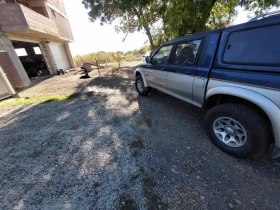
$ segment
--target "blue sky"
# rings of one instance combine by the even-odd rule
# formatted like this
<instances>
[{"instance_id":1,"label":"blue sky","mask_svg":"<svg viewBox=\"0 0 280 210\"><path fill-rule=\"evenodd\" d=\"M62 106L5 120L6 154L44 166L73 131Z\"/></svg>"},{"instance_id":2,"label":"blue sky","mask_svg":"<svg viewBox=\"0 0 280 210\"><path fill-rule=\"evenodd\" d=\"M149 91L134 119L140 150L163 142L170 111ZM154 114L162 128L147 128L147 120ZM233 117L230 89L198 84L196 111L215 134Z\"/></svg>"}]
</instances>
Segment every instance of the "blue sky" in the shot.
<instances>
[{"instance_id":1,"label":"blue sky","mask_svg":"<svg viewBox=\"0 0 280 210\"><path fill-rule=\"evenodd\" d=\"M65 4L72 31L76 42L70 44L71 51L73 56L79 54L83 54L92 52L103 51L126 51L135 49L140 48L143 44L148 43L146 35L142 32L138 32L131 34L127 37L125 42L123 42L124 34L115 32L114 25L107 25L101 26L98 20L94 23L89 21L87 12L80 0L65 0ZM234 22L234 24L245 23L248 19L247 17L248 13L238 8L238 16Z\"/></svg>"}]
</instances>

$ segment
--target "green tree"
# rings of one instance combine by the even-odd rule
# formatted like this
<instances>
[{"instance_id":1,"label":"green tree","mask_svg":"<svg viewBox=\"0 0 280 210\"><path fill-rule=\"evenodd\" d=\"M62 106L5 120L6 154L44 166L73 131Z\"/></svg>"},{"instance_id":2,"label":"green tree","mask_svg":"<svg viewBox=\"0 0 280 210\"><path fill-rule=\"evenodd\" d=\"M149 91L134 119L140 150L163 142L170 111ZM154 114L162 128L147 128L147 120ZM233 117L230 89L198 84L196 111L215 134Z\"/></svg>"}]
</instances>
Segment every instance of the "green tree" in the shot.
<instances>
[{"instance_id":1,"label":"green tree","mask_svg":"<svg viewBox=\"0 0 280 210\"><path fill-rule=\"evenodd\" d=\"M237 15L236 6L236 0L232 0L228 1L217 1L212 9L211 9L209 18L207 24L206 22L206 27L210 29L215 29L227 27L233 20L236 15Z\"/></svg>"},{"instance_id":2,"label":"green tree","mask_svg":"<svg viewBox=\"0 0 280 210\"><path fill-rule=\"evenodd\" d=\"M152 1L146 0L83 0L82 2L89 11L90 20L93 22L100 18L102 24L107 23L111 23L115 20L118 20L120 24L116 28L117 31L122 31L127 35L136 31L144 30L149 40L149 42L152 50L168 39L198 32L208 29L215 29L229 25L237 13L235 7L240 6L253 12L257 15L274 6L279 6L279 0L182 0L156 0Z\"/></svg>"},{"instance_id":3,"label":"green tree","mask_svg":"<svg viewBox=\"0 0 280 210\"><path fill-rule=\"evenodd\" d=\"M279 6L279 0L212 0L207 0L203 1L193 0L163 0L162 9L162 17L164 24L164 30L170 39L171 38L181 36L198 32L206 30L207 26L214 29L227 26L237 14L235 9L238 5L250 11L254 11L256 15L261 13L265 10L269 9L274 6Z\"/></svg>"},{"instance_id":4,"label":"green tree","mask_svg":"<svg viewBox=\"0 0 280 210\"><path fill-rule=\"evenodd\" d=\"M204 30L207 21L210 15L210 12L216 1L215 0L211 1L203 1L183 0L185 1L177 0L163 0L162 11L164 11L162 15L164 26L164 31L169 38L178 37Z\"/></svg>"},{"instance_id":5,"label":"green tree","mask_svg":"<svg viewBox=\"0 0 280 210\"><path fill-rule=\"evenodd\" d=\"M146 52L151 50L151 47L147 45L145 45L141 47L139 51L139 54L145 54Z\"/></svg>"}]
</instances>

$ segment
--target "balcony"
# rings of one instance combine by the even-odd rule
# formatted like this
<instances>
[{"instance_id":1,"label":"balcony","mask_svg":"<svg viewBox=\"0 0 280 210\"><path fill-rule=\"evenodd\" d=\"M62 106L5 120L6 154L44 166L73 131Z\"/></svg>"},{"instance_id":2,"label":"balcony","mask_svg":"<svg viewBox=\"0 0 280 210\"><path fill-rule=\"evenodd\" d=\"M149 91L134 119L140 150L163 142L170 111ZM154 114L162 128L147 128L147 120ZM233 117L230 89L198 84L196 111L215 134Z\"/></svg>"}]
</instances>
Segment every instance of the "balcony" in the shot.
<instances>
[{"instance_id":1,"label":"balcony","mask_svg":"<svg viewBox=\"0 0 280 210\"><path fill-rule=\"evenodd\" d=\"M43 39L65 40L69 40L61 36L60 35L56 22L18 3L5 3L0 5L0 23L1 31L5 32L9 32L15 34L32 36Z\"/></svg>"}]
</instances>

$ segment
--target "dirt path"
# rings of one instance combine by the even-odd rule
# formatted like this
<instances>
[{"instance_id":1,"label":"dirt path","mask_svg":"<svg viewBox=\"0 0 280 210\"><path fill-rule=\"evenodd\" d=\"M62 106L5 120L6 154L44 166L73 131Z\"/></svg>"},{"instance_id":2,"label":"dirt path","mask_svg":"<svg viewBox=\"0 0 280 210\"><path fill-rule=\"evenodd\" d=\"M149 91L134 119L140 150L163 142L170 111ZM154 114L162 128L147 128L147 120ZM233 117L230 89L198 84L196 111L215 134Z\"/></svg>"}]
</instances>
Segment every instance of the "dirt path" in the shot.
<instances>
[{"instance_id":1,"label":"dirt path","mask_svg":"<svg viewBox=\"0 0 280 210\"><path fill-rule=\"evenodd\" d=\"M147 97L138 96L134 90L132 70L127 69L113 76L94 77L82 84L77 85L73 90L90 91L94 90L96 94L85 99L76 99L62 102L42 103L25 106L7 107L0 110L0 209L214 209L280 209L280 162L270 160L267 156L254 160L241 160L228 156L211 144L203 128L203 118L205 113L181 101L156 91ZM74 78L78 75L69 75L64 78ZM36 88L40 89L41 82Z\"/></svg>"}]
</instances>

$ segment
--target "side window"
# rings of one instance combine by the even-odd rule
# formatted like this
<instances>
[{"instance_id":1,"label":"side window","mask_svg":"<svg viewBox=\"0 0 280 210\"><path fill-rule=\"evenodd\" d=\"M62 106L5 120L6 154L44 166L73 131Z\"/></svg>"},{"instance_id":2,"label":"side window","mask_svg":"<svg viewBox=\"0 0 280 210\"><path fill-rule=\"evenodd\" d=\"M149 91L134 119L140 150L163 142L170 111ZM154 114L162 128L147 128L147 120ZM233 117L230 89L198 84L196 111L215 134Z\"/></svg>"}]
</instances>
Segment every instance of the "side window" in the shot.
<instances>
[{"instance_id":1,"label":"side window","mask_svg":"<svg viewBox=\"0 0 280 210\"><path fill-rule=\"evenodd\" d=\"M192 40L194 41L189 41L181 43L178 44L176 50L175 59L174 64L179 65L194 65L197 54L198 51L201 43L201 40Z\"/></svg>"},{"instance_id":2,"label":"side window","mask_svg":"<svg viewBox=\"0 0 280 210\"><path fill-rule=\"evenodd\" d=\"M160 49L153 57L152 63L155 64L167 64L168 62L169 56L171 52L173 45L167 45L169 46L165 46Z\"/></svg>"},{"instance_id":3,"label":"side window","mask_svg":"<svg viewBox=\"0 0 280 210\"><path fill-rule=\"evenodd\" d=\"M279 54L280 44L279 39L280 29L280 25L272 25L274 26L269 26L247 30L242 31L234 32L230 34L224 54L223 58L224 62L229 63L243 64L260 65L280 65Z\"/></svg>"}]
</instances>

